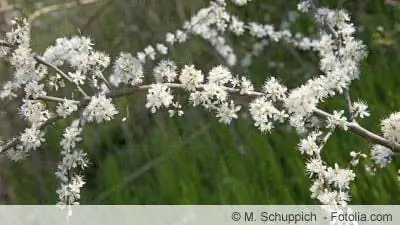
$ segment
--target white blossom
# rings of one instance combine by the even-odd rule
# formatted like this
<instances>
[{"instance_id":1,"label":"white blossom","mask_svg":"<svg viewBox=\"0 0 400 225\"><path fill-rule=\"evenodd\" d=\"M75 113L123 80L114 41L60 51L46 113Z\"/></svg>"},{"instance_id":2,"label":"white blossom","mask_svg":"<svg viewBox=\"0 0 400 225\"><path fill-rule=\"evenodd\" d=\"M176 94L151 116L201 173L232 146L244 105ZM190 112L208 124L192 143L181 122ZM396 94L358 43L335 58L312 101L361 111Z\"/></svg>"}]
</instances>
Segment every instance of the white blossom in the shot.
<instances>
[{"instance_id":1,"label":"white blossom","mask_svg":"<svg viewBox=\"0 0 400 225\"><path fill-rule=\"evenodd\" d=\"M65 98L63 102L59 102L56 108L56 110L57 114L64 118L65 118L74 112L78 109L78 102L73 100L66 99Z\"/></svg>"},{"instance_id":2,"label":"white blossom","mask_svg":"<svg viewBox=\"0 0 400 225\"><path fill-rule=\"evenodd\" d=\"M204 75L203 75L201 70L199 70L195 69L194 65L189 65L191 66L185 65L183 69L182 69L179 77L179 81L184 85L187 90L191 91L195 90L197 86L203 83L204 79Z\"/></svg>"},{"instance_id":3,"label":"white blossom","mask_svg":"<svg viewBox=\"0 0 400 225\"><path fill-rule=\"evenodd\" d=\"M326 167L323 163L322 160L315 158L311 158L306 164L306 171L309 173L310 177L314 175L318 175L316 176L323 174L324 170L325 172Z\"/></svg>"},{"instance_id":4,"label":"white blossom","mask_svg":"<svg viewBox=\"0 0 400 225\"><path fill-rule=\"evenodd\" d=\"M83 110L82 117L83 117L85 121L91 122L95 121L99 123L106 121L110 121L118 112L115 107L112 103L110 98L106 98L106 96L101 94L97 96L92 96L91 100L87 107Z\"/></svg>"},{"instance_id":5,"label":"white blossom","mask_svg":"<svg viewBox=\"0 0 400 225\"><path fill-rule=\"evenodd\" d=\"M214 83L218 85L223 85L227 83L232 80L232 75L228 68L227 68L223 66L219 66L212 68L209 72L208 79L209 83Z\"/></svg>"},{"instance_id":6,"label":"white blossom","mask_svg":"<svg viewBox=\"0 0 400 225\"><path fill-rule=\"evenodd\" d=\"M69 151L75 148L76 147L76 143L81 141L82 139L80 136L82 129L83 128L79 127L79 120L75 120L70 127L66 128L66 129L63 135L63 138L60 143L61 146L64 150Z\"/></svg>"},{"instance_id":7,"label":"white blossom","mask_svg":"<svg viewBox=\"0 0 400 225\"><path fill-rule=\"evenodd\" d=\"M44 96L46 96L46 92L44 89L44 84L40 84L36 81L32 81L28 83L27 83L24 90L26 94L26 97L29 98L31 97L35 99Z\"/></svg>"},{"instance_id":8,"label":"white blossom","mask_svg":"<svg viewBox=\"0 0 400 225\"><path fill-rule=\"evenodd\" d=\"M239 6L243 6L247 4L247 3L251 1L252 0L232 0L233 3Z\"/></svg>"},{"instance_id":9,"label":"white blossom","mask_svg":"<svg viewBox=\"0 0 400 225\"><path fill-rule=\"evenodd\" d=\"M260 131L265 132L270 132L273 127L273 122L278 121L283 122L286 116L286 114L285 114L274 107L272 103L264 97L259 97L250 103L249 107L249 111L252 117L255 122L254 125L260 129Z\"/></svg>"},{"instance_id":10,"label":"white blossom","mask_svg":"<svg viewBox=\"0 0 400 225\"><path fill-rule=\"evenodd\" d=\"M254 91L254 87L251 81L245 77L244 76L240 78L240 85L239 83L240 90L240 94L244 94L242 95L248 94L253 91Z\"/></svg>"},{"instance_id":11,"label":"white blossom","mask_svg":"<svg viewBox=\"0 0 400 225\"><path fill-rule=\"evenodd\" d=\"M176 79L177 75L177 67L173 61L169 60L161 60L158 65L154 68L153 72L157 83L163 82L165 80L168 82L172 82Z\"/></svg>"},{"instance_id":12,"label":"white blossom","mask_svg":"<svg viewBox=\"0 0 400 225\"><path fill-rule=\"evenodd\" d=\"M32 128L26 128L24 132L21 134L20 139L22 145L21 148L23 148L25 152L27 152L31 150L35 150L39 147L41 146L45 139L44 138L44 134L42 131L35 127L30 127Z\"/></svg>"},{"instance_id":13,"label":"white blossom","mask_svg":"<svg viewBox=\"0 0 400 225\"><path fill-rule=\"evenodd\" d=\"M347 130L348 129L346 123L347 122L346 118L342 116L344 114L344 110L338 111L335 110L333 113L333 115L327 119L327 124L328 122L327 128L336 128L334 127L339 126L345 130Z\"/></svg>"},{"instance_id":14,"label":"white blossom","mask_svg":"<svg viewBox=\"0 0 400 225\"><path fill-rule=\"evenodd\" d=\"M232 16L231 18L231 22L229 28L231 31L237 35L242 35L245 31L244 26L245 26L244 22L240 21L236 16Z\"/></svg>"},{"instance_id":15,"label":"white blossom","mask_svg":"<svg viewBox=\"0 0 400 225\"><path fill-rule=\"evenodd\" d=\"M113 72L110 77L110 82L115 86L119 86L120 83L127 84L134 86L141 84L143 81L143 70L141 62L130 54L131 53L120 53L119 57L118 58L114 63Z\"/></svg>"},{"instance_id":16,"label":"white blossom","mask_svg":"<svg viewBox=\"0 0 400 225\"><path fill-rule=\"evenodd\" d=\"M45 105L40 101L30 100L23 100L24 104L20 107L20 111L19 112L25 119L31 123L31 125L36 127L41 125L41 124L49 119L51 115L49 111L47 110Z\"/></svg>"},{"instance_id":17,"label":"white blossom","mask_svg":"<svg viewBox=\"0 0 400 225\"><path fill-rule=\"evenodd\" d=\"M274 102L279 100L281 101L285 99L286 97L287 88L279 83L279 81L274 77L269 77L265 83L263 87L263 91L266 95L269 98Z\"/></svg>"},{"instance_id":18,"label":"white blossom","mask_svg":"<svg viewBox=\"0 0 400 225\"><path fill-rule=\"evenodd\" d=\"M68 184L61 184L61 186L57 191L58 196L59 194L60 203L58 204L65 205L74 205L79 204L78 200L80 199L80 190L83 186L85 183L82 178L81 176L75 175Z\"/></svg>"},{"instance_id":19,"label":"white blossom","mask_svg":"<svg viewBox=\"0 0 400 225\"><path fill-rule=\"evenodd\" d=\"M147 56L152 60L154 60L156 55L156 53L153 47L149 45L150 46L147 46L144 50L144 52L146 55Z\"/></svg>"},{"instance_id":20,"label":"white blossom","mask_svg":"<svg viewBox=\"0 0 400 225\"><path fill-rule=\"evenodd\" d=\"M182 111L182 106L178 102L174 102L172 105L172 109L168 110L169 116L172 117L176 116L181 117L184 113L183 109Z\"/></svg>"},{"instance_id":21,"label":"white blossom","mask_svg":"<svg viewBox=\"0 0 400 225\"><path fill-rule=\"evenodd\" d=\"M394 113L393 113L388 117L381 122L381 129L383 133L383 136L393 143L399 143L400 141L400 112L396 112Z\"/></svg>"},{"instance_id":22,"label":"white blossom","mask_svg":"<svg viewBox=\"0 0 400 225\"><path fill-rule=\"evenodd\" d=\"M352 108L354 111L354 116L362 118L370 116L370 114L367 109L369 108L365 102L358 101L353 103Z\"/></svg>"},{"instance_id":23,"label":"white blossom","mask_svg":"<svg viewBox=\"0 0 400 225\"><path fill-rule=\"evenodd\" d=\"M172 45L173 44L174 44L176 40L175 35L171 33L167 33L166 36L166 42Z\"/></svg>"},{"instance_id":24,"label":"white blossom","mask_svg":"<svg viewBox=\"0 0 400 225\"><path fill-rule=\"evenodd\" d=\"M78 70L74 72L68 72L68 75L72 80L75 84L79 85L83 85L85 83L86 77L82 72L83 71Z\"/></svg>"},{"instance_id":25,"label":"white blossom","mask_svg":"<svg viewBox=\"0 0 400 225\"><path fill-rule=\"evenodd\" d=\"M382 168L388 166L386 165L390 164L394 155L394 154L389 148L379 145L373 145L372 149L371 150L371 157L378 166Z\"/></svg>"},{"instance_id":26,"label":"white blossom","mask_svg":"<svg viewBox=\"0 0 400 225\"><path fill-rule=\"evenodd\" d=\"M306 154L311 156L315 154L315 155L319 155L319 153L320 149L317 143L317 138L322 134L319 132L313 132L305 138L301 139L298 148L299 146L299 152L300 150L301 154Z\"/></svg>"},{"instance_id":27,"label":"white blossom","mask_svg":"<svg viewBox=\"0 0 400 225\"><path fill-rule=\"evenodd\" d=\"M167 54L168 52L168 47L163 44L157 44L156 47L157 51L161 53L163 55Z\"/></svg>"},{"instance_id":28,"label":"white blossom","mask_svg":"<svg viewBox=\"0 0 400 225\"><path fill-rule=\"evenodd\" d=\"M218 121L225 124L231 124L229 123L233 120L231 119L236 119L238 118L237 113L241 108L241 106L236 106L233 101L228 102L230 103L226 102L223 103L217 107L217 115L216 115L219 119Z\"/></svg>"},{"instance_id":29,"label":"white blossom","mask_svg":"<svg viewBox=\"0 0 400 225\"><path fill-rule=\"evenodd\" d=\"M308 12L310 10L312 2L311 4L310 0L304 0L300 2L300 4L299 2L297 6L298 10L304 13Z\"/></svg>"},{"instance_id":30,"label":"white blossom","mask_svg":"<svg viewBox=\"0 0 400 225\"><path fill-rule=\"evenodd\" d=\"M173 95L172 95L169 87L160 83L157 84L152 84L150 89L148 91L147 97L146 108L150 108L151 112L154 113L160 108L163 106L165 107L169 107L170 103L171 105L173 100Z\"/></svg>"}]
</instances>

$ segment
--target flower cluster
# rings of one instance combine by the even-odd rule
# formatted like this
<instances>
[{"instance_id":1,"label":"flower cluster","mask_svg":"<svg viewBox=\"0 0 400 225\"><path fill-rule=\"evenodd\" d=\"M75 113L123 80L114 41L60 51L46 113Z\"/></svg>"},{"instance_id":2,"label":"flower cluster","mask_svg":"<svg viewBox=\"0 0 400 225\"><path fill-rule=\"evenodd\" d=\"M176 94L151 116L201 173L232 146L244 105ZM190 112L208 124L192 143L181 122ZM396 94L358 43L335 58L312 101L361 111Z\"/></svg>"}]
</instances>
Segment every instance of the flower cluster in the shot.
<instances>
[{"instance_id":1,"label":"flower cluster","mask_svg":"<svg viewBox=\"0 0 400 225\"><path fill-rule=\"evenodd\" d=\"M118 113L118 112L115 107L112 103L110 98L106 98L106 96L102 94L100 94L100 95L92 97L89 104L88 105L82 113L82 116L84 120L89 122L96 121L97 123L101 123L105 121L110 121L113 117L114 115Z\"/></svg>"},{"instance_id":2,"label":"flower cluster","mask_svg":"<svg viewBox=\"0 0 400 225\"><path fill-rule=\"evenodd\" d=\"M82 131L80 120L74 120L70 126L66 128L59 146L63 147L61 153L62 158L57 167L57 171L55 173L56 177L60 180L60 188L56 191L59 196L59 204L64 205L79 204L80 194L80 190L85 183L82 177L73 171L78 168L83 169L88 166L88 161L85 152L80 149L77 149L77 145L82 139L81 135Z\"/></svg>"},{"instance_id":3,"label":"flower cluster","mask_svg":"<svg viewBox=\"0 0 400 225\"><path fill-rule=\"evenodd\" d=\"M400 143L400 112L395 112L397 113L392 113L388 118L384 119L381 123L381 127L384 137L391 141L393 143Z\"/></svg>"},{"instance_id":4,"label":"flower cluster","mask_svg":"<svg viewBox=\"0 0 400 225\"><path fill-rule=\"evenodd\" d=\"M345 206L350 199L349 194L350 182L354 180L356 176L352 169L345 169L341 168L336 164L332 167L328 166L322 159L320 152L327 139L321 140L322 132L312 132L311 134L301 140L299 144L299 151L303 154L305 154L310 158L306 164L306 171L313 180L313 183L310 189L312 198L318 199L322 204L329 205L338 205Z\"/></svg>"}]
</instances>

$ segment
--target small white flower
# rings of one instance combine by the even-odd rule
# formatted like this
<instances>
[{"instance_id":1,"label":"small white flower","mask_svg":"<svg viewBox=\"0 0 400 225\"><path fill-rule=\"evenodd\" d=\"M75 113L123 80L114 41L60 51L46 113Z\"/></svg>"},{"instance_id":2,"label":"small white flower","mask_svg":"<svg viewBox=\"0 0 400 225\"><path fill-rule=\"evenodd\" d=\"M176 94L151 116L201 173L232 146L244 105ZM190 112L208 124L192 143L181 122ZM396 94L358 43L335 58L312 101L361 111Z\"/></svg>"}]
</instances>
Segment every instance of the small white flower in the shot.
<instances>
[{"instance_id":1,"label":"small white flower","mask_svg":"<svg viewBox=\"0 0 400 225\"><path fill-rule=\"evenodd\" d=\"M180 102L174 102L172 105L173 109L168 110L169 115L170 117L174 117L176 114L179 118L180 117L185 113L182 110L182 106L178 103Z\"/></svg>"},{"instance_id":2,"label":"small white flower","mask_svg":"<svg viewBox=\"0 0 400 225\"><path fill-rule=\"evenodd\" d=\"M247 4L247 3L251 1L252 0L232 0L233 3L239 6L243 6Z\"/></svg>"},{"instance_id":3,"label":"small white flower","mask_svg":"<svg viewBox=\"0 0 400 225\"><path fill-rule=\"evenodd\" d=\"M24 104L20 107L20 109L19 113L30 122L32 126L38 126L49 119L51 115L49 111L45 109L47 108L46 107L42 102L33 100L23 100Z\"/></svg>"},{"instance_id":4,"label":"small white flower","mask_svg":"<svg viewBox=\"0 0 400 225\"><path fill-rule=\"evenodd\" d=\"M157 83L163 82L164 78L167 82L172 82L176 79L177 75L177 67L173 61L167 60L161 60L158 65L154 68L153 72Z\"/></svg>"},{"instance_id":5,"label":"small white flower","mask_svg":"<svg viewBox=\"0 0 400 225\"><path fill-rule=\"evenodd\" d=\"M338 193L335 191L329 191L326 189L318 195L317 198L322 204L327 205L337 205L337 201Z\"/></svg>"},{"instance_id":6,"label":"small white flower","mask_svg":"<svg viewBox=\"0 0 400 225\"><path fill-rule=\"evenodd\" d=\"M249 111L252 117L255 122L254 125L260 129L260 131L265 132L270 132L273 127L273 123L271 122L278 121L282 121L286 117L285 113L282 112L275 108L271 102L265 97L259 97L252 101L249 106Z\"/></svg>"},{"instance_id":7,"label":"small white flower","mask_svg":"<svg viewBox=\"0 0 400 225\"><path fill-rule=\"evenodd\" d=\"M140 62L140 63L144 64L146 61L146 54L143 52L138 52L137 55L137 57Z\"/></svg>"},{"instance_id":8,"label":"small white flower","mask_svg":"<svg viewBox=\"0 0 400 225\"><path fill-rule=\"evenodd\" d=\"M46 96L46 91L44 91L44 84L38 84L38 82L36 81L32 81L28 83L27 83L25 87L25 91L26 95L27 98L31 97L34 99L35 99L42 96Z\"/></svg>"},{"instance_id":9,"label":"small white flower","mask_svg":"<svg viewBox=\"0 0 400 225\"><path fill-rule=\"evenodd\" d=\"M61 140L60 144L64 150L69 151L75 148L77 142L79 142L83 139L80 136L82 129L83 128L79 127L79 120L75 120L70 127L67 127L63 135L63 139Z\"/></svg>"},{"instance_id":10,"label":"small white flower","mask_svg":"<svg viewBox=\"0 0 400 225\"><path fill-rule=\"evenodd\" d=\"M220 103L226 101L228 95L224 88L224 87L214 83L203 84L203 91L202 93L204 97L204 101L202 102L208 102L208 101L216 103Z\"/></svg>"},{"instance_id":11,"label":"small white flower","mask_svg":"<svg viewBox=\"0 0 400 225\"><path fill-rule=\"evenodd\" d=\"M306 164L306 170L309 174L311 178L314 175L321 175L325 171L326 167L323 163L321 159L313 158L314 159L310 159Z\"/></svg>"},{"instance_id":12,"label":"small white flower","mask_svg":"<svg viewBox=\"0 0 400 225\"><path fill-rule=\"evenodd\" d=\"M64 102L58 104L56 108L56 110L57 114L64 118L65 118L74 112L78 109L78 103L77 101L65 99Z\"/></svg>"},{"instance_id":13,"label":"small white flower","mask_svg":"<svg viewBox=\"0 0 400 225\"><path fill-rule=\"evenodd\" d=\"M110 77L110 82L115 86L117 86L121 83L126 84L130 84L134 86L141 84L143 81L143 68L141 62L130 54L131 53L120 53L119 57L117 59L114 64L113 71L113 72Z\"/></svg>"},{"instance_id":14,"label":"small white flower","mask_svg":"<svg viewBox=\"0 0 400 225\"><path fill-rule=\"evenodd\" d=\"M368 109L368 105L364 102L358 101L353 103L353 108L355 116L358 117L362 118L370 116L370 114L367 109Z\"/></svg>"},{"instance_id":15,"label":"small white flower","mask_svg":"<svg viewBox=\"0 0 400 225\"><path fill-rule=\"evenodd\" d=\"M320 179L315 179L313 183L309 190L310 190L311 194L311 198L316 198L322 194L324 190L324 181Z\"/></svg>"},{"instance_id":16,"label":"small white flower","mask_svg":"<svg viewBox=\"0 0 400 225\"><path fill-rule=\"evenodd\" d=\"M269 98L274 102L280 100L284 100L286 97L287 88L279 83L279 82L275 77L272 77L268 78L263 87L263 91L266 95Z\"/></svg>"},{"instance_id":17,"label":"small white flower","mask_svg":"<svg viewBox=\"0 0 400 225\"><path fill-rule=\"evenodd\" d=\"M176 32L176 36L175 36L178 42L181 43L185 42L187 39L188 38L186 33L185 32L181 30L177 30Z\"/></svg>"},{"instance_id":18,"label":"small white flower","mask_svg":"<svg viewBox=\"0 0 400 225\"><path fill-rule=\"evenodd\" d=\"M251 35L258 38L262 38L266 36L267 35L267 31L265 30L263 25L262 25L258 23L252 22L248 25L250 26L249 29Z\"/></svg>"},{"instance_id":19,"label":"small white flower","mask_svg":"<svg viewBox=\"0 0 400 225\"><path fill-rule=\"evenodd\" d=\"M82 71L78 71L80 70L76 71L72 73L73 72L68 72L69 77L73 80L72 81L78 85L83 85L85 82L86 77L83 73L82 75Z\"/></svg>"},{"instance_id":20,"label":"small white flower","mask_svg":"<svg viewBox=\"0 0 400 225\"><path fill-rule=\"evenodd\" d=\"M374 145L371 150L371 157L377 165L382 168L388 166L386 165L390 164L394 155L394 151L393 153L389 148L379 145Z\"/></svg>"},{"instance_id":21,"label":"small white flower","mask_svg":"<svg viewBox=\"0 0 400 225\"><path fill-rule=\"evenodd\" d=\"M100 123L104 121L110 121L118 112L115 107L112 103L110 98L106 98L105 95L99 94L101 95L96 96L92 96L91 100L89 104L84 110L82 114L84 120L90 122L95 121L98 123Z\"/></svg>"},{"instance_id":22,"label":"small white flower","mask_svg":"<svg viewBox=\"0 0 400 225\"><path fill-rule=\"evenodd\" d=\"M245 77L241 77L240 84L240 94L247 94L251 92L252 91L254 91L254 87L250 80L249 80Z\"/></svg>"},{"instance_id":23,"label":"small white flower","mask_svg":"<svg viewBox=\"0 0 400 225\"><path fill-rule=\"evenodd\" d=\"M25 150L23 151L27 152L31 150L35 150L39 147L41 146L42 142L44 142L44 133L37 128L36 127L32 127L30 128L26 128L24 132L21 134L20 139L22 145L21 147Z\"/></svg>"},{"instance_id":24,"label":"small white flower","mask_svg":"<svg viewBox=\"0 0 400 225\"><path fill-rule=\"evenodd\" d=\"M241 35L243 34L245 30L244 29L244 23L237 18L236 16L232 16L231 19L231 23L229 27L230 30L237 35Z\"/></svg>"},{"instance_id":25,"label":"small white flower","mask_svg":"<svg viewBox=\"0 0 400 225\"><path fill-rule=\"evenodd\" d=\"M195 90L198 85L202 84L204 80L204 76L200 70L195 69L194 65L189 65L191 66L185 65L183 69L182 69L179 77L179 81L184 85L187 90L191 91Z\"/></svg>"},{"instance_id":26,"label":"small white flower","mask_svg":"<svg viewBox=\"0 0 400 225\"><path fill-rule=\"evenodd\" d=\"M396 113L392 113L388 118L384 119L381 123L381 129L383 133L383 136L393 143L399 143L400 141L400 112L394 112Z\"/></svg>"},{"instance_id":27,"label":"small white flower","mask_svg":"<svg viewBox=\"0 0 400 225\"><path fill-rule=\"evenodd\" d=\"M356 176L352 169L337 169L336 173L336 177L334 178L334 182L335 186L341 190L345 189L349 189L350 182L354 180Z\"/></svg>"},{"instance_id":28,"label":"small white flower","mask_svg":"<svg viewBox=\"0 0 400 225\"><path fill-rule=\"evenodd\" d=\"M321 135L321 132L313 132L305 138L301 139L298 148L299 146L299 152L300 150L301 154L306 154L311 156L315 154L315 155L319 155L320 151L319 147L316 142L318 137Z\"/></svg>"},{"instance_id":29,"label":"small white flower","mask_svg":"<svg viewBox=\"0 0 400 225\"><path fill-rule=\"evenodd\" d=\"M232 101L231 100L229 104L226 102L223 103L217 107L217 115L216 115L219 119L218 121L225 124L231 124L229 123L233 120L231 119L236 119L238 118L237 113L241 108L241 106L235 106L234 102Z\"/></svg>"},{"instance_id":30,"label":"small white flower","mask_svg":"<svg viewBox=\"0 0 400 225\"><path fill-rule=\"evenodd\" d=\"M150 44L149 46L148 46L144 49L144 53L152 60L154 60L156 55L156 53L154 49Z\"/></svg>"},{"instance_id":31,"label":"small white flower","mask_svg":"<svg viewBox=\"0 0 400 225\"><path fill-rule=\"evenodd\" d=\"M208 79L209 83L214 83L218 85L223 85L227 83L232 80L232 75L228 68L227 68L223 66L216 66L209 71L209 74Z\"/></svg>"},{"instance_id":32,"label":"small white flower","mask_svg":"<svg viewBox=\"0 0 400 225\"><path fill-rule=\"evenodd\" d=\"M305 1L300 1L302 2L298 3L297 7L300 12L306 13L310 10L311 6L310 0L303 0Z\"/></svg>"},{"instance_id":33,"label":"small white flower","mask_svg":"<svg viewBox=\"0 0 400 225\"><path fill-rule=\"evenodd\" d=\"M325 179L326 179L329 184L333 184L336 187L342 190L343 189L349 189L349 186L350 182L354 180L356 176L353 171L354 170L348 169L343 169L339 168L338 164L335 163L335 164L334 168L330 167L328 167L324 174Z\"/></svg>"},{"instance_id":34,"label":"small white flower","mask_svg":"<svg viewBox=\"0 0 400 225\"><path fill-rule=\"evenodd\" d=\"M159 83L157 84L152 84L150 89L148 91L147 97L146 108L150 108L151 112L154 113L158 110L157 109L161 108L162 106L169 107L170 103L171 105L173 100L173 95L171 94L170 89L169 87L160 83Z\"/></svg>"},{"instance_id":35,"label":"small white flower","mask_svg":"<svg viewBox=\"0 0 400 225\"><path fill-rule=\"evenodd\" d=\"M167 33L166 36L166 42L172 45L176 42L176 40L175 35L171 33Z\"/></svg>"},{"instance_id":36,"label":"small white flower","mask_svg":"<svg viewBox=\"0 0 400 225\"><path fill-rule=\"evenodd\" d=\"M157 44L156 47L157 51L161 53L163 55L167 54L168 52L168 47L163 44Z\"/></svg>"},{"instance_id":37,"label":"small white flower","mask_svg":"<svg viewBox=\"0 0 400 225\"><path fill-rule=\"evenodd\" d=\"M85 183L83 180L81 176L75 175L68 184L61 184L61 186L57 191L58 196L59 194L60 204L63 205L80 204L77 202L80 198L80 190L83 186Z\"/></svg>"},{"instance_id":38,"label":"small white flower","mask_svg":"<svg viewBox=\"0 0 400 225\"><path fill-rule=\"evenodd\" d=\"M16 149L13 148L9 149L5 152L9 160L10 159L11 161L18 162L24 160L28 155L28 153L21 149Z\"/></svg>"},{"instance_id":39,"label":"small white flower","mask_svg":"<svg viewBox=\"0 0 400 225\"><path fill-rule=\"evenodd\" d=\"M333 115L327 119L328 124L327 127L328 128L336 128L334 127L339 126L345 130L349 129L348 128L346 124L347 120L346 118L342 116L344 114L344 110L338 111L335 110L333 113Z\"/></svg>"}]
</instances>

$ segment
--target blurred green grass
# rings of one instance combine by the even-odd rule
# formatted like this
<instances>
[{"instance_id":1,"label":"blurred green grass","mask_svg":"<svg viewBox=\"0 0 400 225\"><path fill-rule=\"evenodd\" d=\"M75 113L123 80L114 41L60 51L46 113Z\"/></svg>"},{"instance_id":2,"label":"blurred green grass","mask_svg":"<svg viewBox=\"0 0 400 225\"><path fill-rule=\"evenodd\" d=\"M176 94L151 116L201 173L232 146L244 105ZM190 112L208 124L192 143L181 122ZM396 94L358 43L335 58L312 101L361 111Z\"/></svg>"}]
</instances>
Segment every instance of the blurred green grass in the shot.
<instances>
[{"instance_id":1,"label":"blurred green grass","mask_svg":"<svg viewBox=\"0 0 400 225\"><path fill-rule=\"evenodd\" d=\"M277 127L270 135L263 135L253 127L251 119L245 113L229 127L217 123L215 117L201 110L186 106L183 119L170 119L166 112L152 116L144 107L144 94L137 95L119 100L121 117L129 115L126 123L116 122L104 125L92 125L86 128L82 148L88 152L91 164L84 173L87 183L82 194L82 204L318 204L310 198L310 182L304 171L304 160L296 148L299 139L295 133L285 127ZM136 52L163 39L166 32L179 28L183 21L209 1L199 0L121 0L117 1L107 1L103 4L73 9L58 14L42 16L33 31L33 49L41 51L59 36L81 34L91 36L96 43L95 47L116 56L120 51ZM369 57L363 62L361 79L355 82L351 94L353 99L362 99L368 102L372 116L360 123L369 129L379 133L379 120L393 111L399 110L400 97L398 93L400 64L399 32L394 29L400 22L400 9L373 0L367 1L329 1L332 6L342 6L351 11L354 19L363 29L358 36L368 45ZM47 131L47 144L30 158L22 163L7 165L7 179L14 195L13 203L24 204L54 204L57 199L55 192L57 184L53 174L59 157L59 144L62 128L68 125L68 121L61 121ZM315 74L316 70L316 57L310 54L296 51L289 46L275 44L268 46L249 69L233 68L237 72L249 76L259 87L268 75L280 76L287 86L293 87L305 80L302 74ZM399 183L396 179L396 168L399 164L397 159L388 169L379 170L375 177L367 176L362 167L357 170L357 179L352 186L352 204L400 204ZM288 11L296 9L296 1L276 0L253 0L249 7L243 10L232 8L244 20L260 20L278 25ZM349 152L354 150L368 152L371 145L357 136L337 131L328 142L323 154L330 163L337 162L344 167L349 161ZM198 38L174 49L170 57L182 65L186 63L194 63L205 70L221 62L204 42ZM378 45L373 36L378 26L383 26L394 43L388 46ZM311 33L315 31L306 17L302 17L292 28L305 33ZM327 109L332 110L343 106L344 101L338 97L323 105ZM265 66L272 60L284 63L284 68L270 68ZM239 46L243 45L242 41L229 36L229 41ZM304 61L298 62L293 54L298 54ZM243 53L248 46L242 46L238 52ZM29 11L33 5L25 4Z\"/></svg>"}]
</instances>

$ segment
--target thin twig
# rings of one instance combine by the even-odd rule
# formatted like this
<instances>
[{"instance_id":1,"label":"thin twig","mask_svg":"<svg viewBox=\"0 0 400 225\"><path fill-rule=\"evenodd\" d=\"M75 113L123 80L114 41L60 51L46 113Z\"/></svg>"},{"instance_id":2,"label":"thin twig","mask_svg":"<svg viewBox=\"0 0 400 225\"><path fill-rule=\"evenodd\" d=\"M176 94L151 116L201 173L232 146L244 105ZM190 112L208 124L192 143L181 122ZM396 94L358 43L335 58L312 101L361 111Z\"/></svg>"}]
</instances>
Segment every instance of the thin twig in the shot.
<instances>
[{"instance_id":1,"label":"thin twig","mask_svg":"<svg viewBox=\"0 0 400 225\"><path fill-rule=\"evenodd\" d=\"M100 1L98 0L78 0L80 1L76 1L70 2L57 4L46 6L35 11L29 16L27 20L29 24L30 24L39 17L45 14L55 11L63 9L67 9L72 8L78 6L96 3Z\"/></svg>"},{"instance_id":2,"label":"thin twig","mask_svg":"<svg viewBox=\"0 0 400 225\"><path fill-rule=\"evenodd\" d=\"M37 62L50 68L54 70L61 76L68 81L76 86L78 90L85 98L89 98L88 94L81 88L81 86L76 83L66 74L60 69L54 65L45 61L45 60L40 57L36 55L35 54L34 58Z\"/></svg>"},{"instance_id":3,"label":"thin twig","mask_svg":"<svg viewBox=\"0 0 400 225\"><path fill-rule=\"evenodd\" d=\"M400 153L400 144L390 142L389 140L370 131L361 126L356 122L345 122L345 126L348 127L348 130L364 138L373 143L381 145L391 149L395 151L396 152ZM315 108L317 109L314 109L314 114L319 117L325 119L330 118L332 115L320 109Z\"/></svg>"},{"instance_id":4,"label":"thin twig","mask_svg":"<svg viewBox=\"0 0 400 225\"><path fill-rule=\"evenodd\" d=\"M346 100L348 111L350 121L355 122L355 113L352 102L350 95L350 93L349 89L345 89L347 90L344 90L344 95Z\"/></svg>"},{"instance_id":5,"label":"thin twig","mask_svg":"<svg viewBox=\"0 0 400 225\"><path fill-rule=\"evenodd\" d=\"M396 152L400 153L400 144L390 142L389 140L370 131L361 126L355 122L345 122L345 124L348 128L348 130L357 135L360 136L373 143L381 145L391 149ZM106 94L106 96L113 99L133 94L138 91L142 91L150 89L153 85L143 85L134 87L118 90L111 91ZM313 111L314 114L319 117L325 119L331 118L333 115L327 112L317 108L316 107ZM186 87L182 84L178 83L165 83L163 84L170 88L180 89L184 89ZM246 93L247 96L254 97L262 96L265 94L261 92L254 91ZM56 121L63 117L55 116L50 119L44 123L41 127L47 126L47 125ZM225 87L224 90L230 93L239 94L241 90L233 88ZM10 148L14 147L17 143L7 143L0 151L1 152ZM79 108L86 106L89 102L91 98L85 98L80 103ZM200 85L199 84L198 89L203 89L204 86ZM19 140L15 137L12 142L16 142Z\"/></svg>"},{"instance_id":6,"label":"thin twig","mask_svg":"<svg viewBox=\"0 0 400 225\"><path fill-rule=\"evenodd\" d=\"M75 85L80 93L87 99L89 98L89 95L84 91L80 85L76 83L66 74L59 68L56 66L48 62L47 62L39 56L38 55L34 55L33 57L38 63L43 65L54 70L61 76L66 80L71 83ZM14 48L15 46L3 40L0 40L0 46L6 46L4 47Z\"/></svg>"},{"instance_id":7,"label":"thin twig","mask_svg":"<svg viewBox=\"0 0 400 225\"><path fill-rule=\"evenodd\" d=\"M37 100L49 101L56 102L64 102L67 100L65 99L53 96L40 96L42 97L38 97ZM77 103L81 103L79 102L81 101L71 100Z\"/></svg>"}]
</instances>

